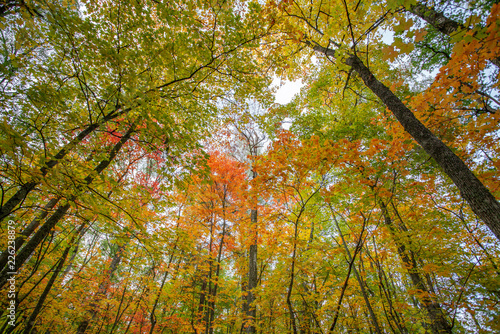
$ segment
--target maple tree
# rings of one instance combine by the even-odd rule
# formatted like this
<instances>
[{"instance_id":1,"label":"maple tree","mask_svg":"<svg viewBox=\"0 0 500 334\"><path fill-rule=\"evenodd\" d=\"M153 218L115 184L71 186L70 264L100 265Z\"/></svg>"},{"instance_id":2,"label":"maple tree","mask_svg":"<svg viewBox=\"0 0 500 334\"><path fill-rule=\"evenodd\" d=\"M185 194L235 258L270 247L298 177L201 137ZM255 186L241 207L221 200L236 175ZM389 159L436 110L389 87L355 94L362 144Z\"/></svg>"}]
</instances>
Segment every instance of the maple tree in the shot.
<instances>
[{"instance_id":1,"label":"maple tree","mask_svg":"<svg viewBox=\"0 0 500 334\"><path fill-rule=\"evenodd\" d=\"M21 1L12 0L0 2L0 225L0 306L0 333L74 332L79 333L431 333L494 332L499 330L500 274L499 73L499 5L492 1L299 1L151 1ZM271 82L277 78L302 81L304 86L288 105L275 104ZM7 306L15 304L14 321Z\"/></svg>"}]
</instances>

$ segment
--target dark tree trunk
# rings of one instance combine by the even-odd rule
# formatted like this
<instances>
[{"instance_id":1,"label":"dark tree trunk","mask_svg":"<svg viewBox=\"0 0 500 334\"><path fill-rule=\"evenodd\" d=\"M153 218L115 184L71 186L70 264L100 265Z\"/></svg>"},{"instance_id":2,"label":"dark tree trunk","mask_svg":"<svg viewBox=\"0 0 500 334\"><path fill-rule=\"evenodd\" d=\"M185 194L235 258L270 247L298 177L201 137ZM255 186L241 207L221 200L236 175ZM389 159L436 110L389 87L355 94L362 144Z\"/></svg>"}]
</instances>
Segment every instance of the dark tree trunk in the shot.
<instances>
[{"instance_id":1,"label":"dark tree trunk","mask_svg":"<svg viewBox=\"0 0 500 334\"><path fill-rule=\"evenodd\" d=\"M410 5L407 9L407 11L419 17L424 20L440 32L447 35L451 35L459 30L469 30L466 26L447 17L442 13L437 11L433 8L427 7L426 5L419 3L414 5ZM495 66L500 67L500 57L489 59Z\"/></svg>"},{"instance_id":2,"label":"dark tree trunk","mask_svg":"<svg viewBox=\"0 0 500 334\"><path fill-rule=\"evenodd\" d=\"M354 70L358 72L367 87L381 99L398 120L403 127L438 164L459 189L462 197L466 200L475 214L486 224L500 241L500 204L490 192L477 178L461 159L414 116L414 115L392 91L375 78L371 72L356 55L351 55L346 62Z\"/></svg>"},{"instance_id":3,"label":"dark tree trunk","mask_svg":"<svg viewBox=\"0 0 500 334\"><path fill-rule=\"evenodd\" d=\"M45 206L41 211L30 223L24 230L20 233L22 236L15 238L15 249L18 250L23 245L25 241L36 229L39 225L42 220L45 219L51 209L53 209L59 200L59 198L52 198ZM0 268L4 268L7 264L8 260L8 253L6 249L0 256Z\"/></svg>"},{"instance_id":4,"label":"dark tree trunk","mask_svg":"<svg viewBox=\"0 0 500 334\"><path fill-rule=\"evenodd\" d=\"M258 212L257 209L251 209L251 227L254 231L252 233L252 243L249 248L249 264L247 299L247 306L248 306L246 314L248 323L247 321L246 333L256 333L255 321L256 319L256 308L254 304L255 300L254 290L257 286L257 238L257 216Z\"/></svg>"},{"instance_id":5,"label":"dark tree trunk","mask_svg":"<svg viewBox=\"0 0 500 334\"><path fill-rule=\"evenodd\" d=\"M372 323L377 334L382 334L378 320L373 309L369 300L368 295L365 288L365 282L359 274L356 268L355 264L353 264L352 269L355 275L366 305L368 309ZM350 252L345 241L344 237L337 220L332 209L332 218L333 216L338 231L341 238L342 242L350 263L354 261L353 260Z\"/></svg>"},{"instance_id":6,"label":"dark tree trunk","mask_svg":"<svg viewBox=\"0 0 500 334\"><path fill-rule=\"evenodd\" d=\"M90 125L68 143L50 160L40 169L40 176L27 183L23 184L19 190L13 195L7 201L0 209L0 221L9 216L17 205L25 199L29 192L31 192L40 182L40 177L45 177L49 171L77 145L85 139L90 134L95 131L98 127L115 118L131 110L130 108L122 110L116 110L112 112L99 121Z\"/></svg>"},{"instance_id":7,"label":"dark tree trunk","mask_svg":"<svg viewBox=\"0 0 500 334\"><path fill-rule=\"evenodd\" d=\"M354 263L358 254L362 247L364 241L363 236L366 224L366 219L364 221L361 232L351 261L349 261L348 271L343 285L341 289L340 295L336 306L332 324L329 329L328 333L333 334L340 315L340 311L342 304L343 299L345 295L345 292L348 286L350 277Z\"/></svg>"},{"instance_id":8,"label":"dark tree trunk","mask_svg":"<svg viewBox=\"0 0 500 334\"><path fill-rule=\"evenodd\" d=\"M98 314L98 303L101 299L105 297L113 275L121 261L123 253L126 247L126 244L119 246L117 251L113 257L103 282L99 285L98 290L90 306L90 310L84 319L80 322L76 332L78 334L84 334L87 330L92 322Z\"/></svg>"},{"instance_id":9,"label":"dark tree trunk","mask_svg":"<svg viewBox=\"0 0 500 334\"><path fill-rule=\"evenodd\" d=\"M59 207L38 230L20 251L16 256L15 268L12 270L8 270L9 268L4 268L0 274L0 288L7 284L8 272L16 272L31 255L42 241L50 232L54 227L64 216L70 207L70 202L75 200L76 196L74 195L69 198L67 203ZM112 149L107 159L101 161L92 174L87 176L84 180L84 184L88 185L92 182L96 175L99 175L111 162L114 159L125 142L129 140L136 128L137 122L134 123L127 132ZM80 186L78 190L80 191L84 191L84 187Z\"/></svg>"},{"instance_id":10,"label":"dark tree trunk","mask_svg":"<svg viewBox=\"0 0 500 334\"><path fill-rule=\"evenodd\" d=\"M177 240L170 256L168 264L166 269L159 289L153 305L152 309L150 313L150 319L151 325L150 329L149 334L153 334L155 326L157 322L155 312L159 302L160 297L168 275L171 264L173 260L174 254L173 252L177 249L177 245L178 239Z\"/></svg>"},{"instance_id":11,"label":"dark tree trunk","mask_svg":"<svg viewBox=\"0 0 500 334\"><path fill-rule=\"evenodd\" d=\"M379 199L379 204L383 215L385 224L388 228L397 246L398 253L408 273L415 288L425 293L420 299L429 317L431 330L435 334L452 333L452 327L446 318L439 303L434 300L431 293L425 283L425 280L418 271L418 266L414 258L408 254L406 247L396 236L396 229L389 214L386 205Z\"/></svg>"},{"instance_id":12,"label":"dark tree trunk","mask_svg":"<svg viewBox=\"0 0 500 334\"><path fill-rule=\"evenodd\" d=\"M25 334L30 334L34 327L36 319L41 310L46 299L56 279L61 271L64 264L74 241L76 237L80 234L86 224L84 222L72 238L69 244L64 251L55 270L45 288L27 322L26 327L24 331Z\"/></svg>"},{"instance_id":13,"label":"dark tree trunk","mask_svg":"<svg viewBox=\"0 0 500 334\"><path fill-rule=\"evenodd\" d=\"M403 127L432 158L437 162L444 172L454 183L475 214L486 224L500 241L500 204L490 192L472 172L462 160L424 125L415 116L391 90L375 78L371 72L356 55L350 55L344 62L359 74L365 84L374 94L378 96ZM312 47L316 52L324 54L329 57L335 57L335 50L325 48L317 45Z\"/></svg>"},{"instance_id":14,"label":"dark tree trunk","mask_svg":"<svg viewBox=\"0 0 500 334\"><path fill-rule=\"evenodd\" d=\"M448 18L441 13L432 8L430 8L423 4L419 3L414 5L410 5L407 9L409 12L421 18L427 22L437 30L444 34L449 35L455 32L459 29L467 29L464 25Z\"/></svg>"}]
</instances>

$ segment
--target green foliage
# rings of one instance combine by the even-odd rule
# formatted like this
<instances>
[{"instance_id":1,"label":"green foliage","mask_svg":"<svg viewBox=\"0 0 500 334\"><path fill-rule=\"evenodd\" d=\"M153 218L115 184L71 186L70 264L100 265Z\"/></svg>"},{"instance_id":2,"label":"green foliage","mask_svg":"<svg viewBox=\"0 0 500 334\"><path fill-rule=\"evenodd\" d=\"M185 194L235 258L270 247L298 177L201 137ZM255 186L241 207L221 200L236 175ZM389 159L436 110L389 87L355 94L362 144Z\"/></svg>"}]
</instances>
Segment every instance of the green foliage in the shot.
<instances>
[{"instance_id":1,"label":"green foliage","mask_svg":"<svg viewBox=\"0 0 500 334\"><path fill-rule=\"evenodd\" d=\"M35 322L37 332L69 332L89 323L86 333L237 333L242 332L285 333L357 332L434 333L430 303L457 332L492 332L498 330L500 246L492 233L479 221L455 187L366 84L376 77L432 131L463 159L488 189L498 196L500 150L498 112L498 5L493 1L442 1L422 3L465 26L449 37L407 10L419 2L404 0L362 2L332 1L113 1L7 1L0 5L0 204L20 194L20 200L1 222L0 230L7 231L12 219L18 237L24 230L27 242L37 238L26 230L31 223L47 224L56 210L69 201L70 211L42 236L16 275L16 331L23 331L65 249L71 250ZM275 77L301 79L305 86L288 105L275 105L269 85ZM367 67L372 77L364 78L347 64L356 55ZM250 254L256 251L257 287L249 291ZM420 75L426 71L440 71L431 83ZM381 37L394 32L394 43L386 46ZM9 302L4 284L0 299L3 308ZM9 327L3 314L0 333ZM58 206L46 207L51 199L59 199ZM6 250L8 238L1 238L0 247ZM97 166L109 163L100 173Z\"/></svg>"}]
</instances>

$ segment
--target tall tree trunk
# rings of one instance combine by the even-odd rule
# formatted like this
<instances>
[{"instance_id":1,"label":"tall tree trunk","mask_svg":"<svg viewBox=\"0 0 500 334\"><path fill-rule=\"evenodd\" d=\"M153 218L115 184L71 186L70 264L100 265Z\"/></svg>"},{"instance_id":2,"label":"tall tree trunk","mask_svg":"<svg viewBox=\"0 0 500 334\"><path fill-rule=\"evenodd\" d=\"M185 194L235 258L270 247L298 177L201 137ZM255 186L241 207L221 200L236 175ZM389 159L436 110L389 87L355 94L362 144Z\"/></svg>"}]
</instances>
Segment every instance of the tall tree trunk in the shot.
<instances>
[{"instance_id":1,"label":"tall tree trunk","mask_svg":"<svg viewBox=\"0 0 500 334\"><path fill-rule=\"evenodd\" d=\"M36 229L39 225L42 220L45 219L51 209L53 209L59 200L61 198L52 198L32 221L30 223L20 234L20 236L15 239L15 249L17 250L21 248L25 241ZM8 254L7 249L0 255L0 268L4 268L7 264L8 260Z\"/></svg>"},{"instance_id":2,"label":"tall tree trunk","mask_svg":"<svg viewBox=\"0 0 500 334\"><path fill-rule=\"evenodd\" d=\"M122 256L127 244L122 244L124 245L120 245L117 251L113 257L104 279L100 284L97 292L93 300L90 305L90 309L84 319L79 324L76 333L79 334L84 334L87 330L98 313L98 305L99 301L105 297L107 293L108 288L115 272L122 259Z\"/></svg>"},{"instance_id":3,"label":"tall tree trunk","mask_svg":"<svg viewBox=\"0 0 500 334\"><path fill-rule=\"evenodd\" d=\"M70 207L70 202L75 200L77 196L73 195L68 199L66 204L59 206L57 210L52 214L20 251L16 256L15 268L11 269L6 267L0 272L0 288L6 284L10 272L17 272L17 271L31 255L42 241L50 232L54 227L64 216ZM101 161L99 165L95 168L93 173L87 176L84 180L84 185L89 185L94 180L95 176L100 174L114 159L125 142L129 140L135 130L137 124L137 120L131 126L127 132L112 149L109 154L107 159ZM84 191L84 186L79 186L79 191Z\"/></svg>"},{"instance_id":4,"label":"tall tree trunk","mask_svg":"<svg viewBox=\"0 0 500 334\"><path fill-rule=\"evenodd\" d=\"M389 283L387 277L380 261L380 257L378 254L375 238L373 236L373 246L375 257L370 256L367 246L365 249L369 255L370 258L373 264L374 263L377 270L377 275L379 280L378 284L381 298L385 297L389 308L388 312L383 302L382 302L388 323L391 328L396 333L391 324L391 319L395 324L399 332L404 334L408 334L408 331L404 324L405 323L400 314L393 304L393 299Z\"/></svg>"},{"instance_id":5,"label":"tall tree trunk","mask_svg":"<svg viewBox=\"0 0 500 334\"><path fill-rule=\"evenodd\" d=\"M348 65L359 74L365 84L374 94L378 96L403 127L432 158L437 162L444 172L455 184L460 191L461 195L467 202L475 214L486 224L500 241L500 204L487 188L477 178L462 160L424 125L415 116L391 90L375 78L371 72L356 55L349 55L345 62ZM335 57L335 50L316 45L312 47L316 52L324 54L329 57ZM312 45L309 41L305 43Z\"/></svg>"},{"instance_id":6,"label":"tall tree trunk","mask_svg":"<svg viewBox=\"0 0 500 334\"><path fill-rule=\"evenodd\" d=\"M205 312L206 305L207 285L207 279L203 277L204 273L202 271L202 285L200 291L200 295L198 307L198 313L196 317L198 323L203 321Z\"/></svg>"},{"instance_id":7,"label":"tall tree trunk","mask_svg":"<svg viewBox=\"0 0 500 334\"><path fill-rule=\"evenodd\" d=\"M257 286L257 282L258 278L257 273L257 236L258 238L257 221L258 217L257 216L258 212L256 208L251 210L251 226L252 234L251 236L252 242L249 248L248 276L247 297L247 307L248 305L246 316L247 314L247 324L245 329L247 333L256 333L255 320L256 322L256 311L254 290Z\"/></svg>"},{"instance_id":8,"label":"tall tree trunk","mask_svg":"<svg viewBox=\"0 0 500 334\"><path fill-rule=\"evenodd\" d=\"M449 35L461 29L467 29L464 25L460 23L448 18L442 13L437 11L433 8L427 7L426 5L417 2L416 4L411 5L406 8L409 12L421 18L427 22L437 30L444 34Z\"/></svg>"},{"instance_id":9,"label":"tall tree trunk","mask_svg":"<svg viewBox=\"0 0 500 334\"><path fill-rule=\"evenodd\" d=\"M247 333L256 333L255 320L256 322L256 310L254 290L257 286L258 277L257 272L258 231L257 223L258 217L257 202L254 207L251 209L250 218L250 237L251 243L248 250L248 282L242 285L242 290L246 297L243 302L243 312L246 318L242 324L242 329ZM259 135L256 124L248 123L245 125L239 124L235 121L233 124L246 143L246 147L250 156L251 166L250 174L253 181L257 176L255 169L254 162L258 155L259 148L262 147L265 136Z\"/></svg>"},{"instance_id":10,"label":"tall tree trunk","mask_svg":"<svg viewBox=\"0 0 500 334\"><path fill-rule=\"evenodd\" d=\"M151 325L150 329L149 334L153 334L154 329L157 322L155 312L164 286L169 273L169 269L171 264L173 260L174 253L173 252L177 249L177 245L178 239L177 239L174 247L173 248L172 253L170 256L168 264L166 269L159 289L153 305L152 309L150 313L150 319Z\"/></svg>"},{"instance_id":11,"label":"tall tree trunk","mask_svg":"<svg viewBox=\"0 0 500 334\"><path fill-rule=\"evenodd\" d=\"M423 125L392 91L375 78L371 72L356 55L351 55L346 62L360 75L366 86L372 90L384 103L392 112L404 128L441 167L459 189L462 197L466 200L475 214L485 223L500 241L500 204L487 188L477 178L467 166L459 157L428 129Z\"/></svg>"},{"instance_id":12,"label":"tall tree trunk","mask_svg":"<svg viewBox=\"0 0 500 334\"><path fill-rule=\"evenodd\" d=\"M363 236L365 229L367 221L368 220L364 219L362 229L351 261L349 261L348 271L345 279L340 294L339 299L335 308L335 312L332 324L329 329L328 333L331 334L335 333L334 331L340 315L340 311L342 304L343 299L345 295L345 292L348 286L350 277L355 260L363 245L364 241Z\"/></svg>"},{"instance_id":13,"label":"tall tree trunk","mask_svg":"<svg viewBox=\"0 0 500 334\"><path fill-rule=\"evenodd\" d=\"M359 274L357 268L353 263L353 271L355 275L366 305L368 309L372 323L374 327L377 334L382 334L379 324L378 320L374 312L365 289L365 284L362 278ZM343 244L350 263L354 261L353 260L350 252L345 241L344 237L337 220L333 211L332 207L330 206L332 212L332 216L334 219L335 223Z\"/></svg>"},{"instance_id":14,"label":"tall tree trunk","mask_svg":"<svg viewBox=\"0 0 500 334\"><path fill-rule=\"evenodd\" d=\"M462 24L447 17L442 13L437 11L433 8L427 7L426 5L417 2L416 4L406 7L407 11L419 17L424 20L440 32L447 35L451 35L456 32L460 30L471 30ZM489 59L494 65L500 68L500 57L498 57Z\"/></svg>"},{"instance_id":15,"label":"tall tree trunk","mask_svg":"<svg viewBox=\"0 0 500 334\"><path fill-rule=\"evenodd\" d=\"M212 279L213 263L214 261L212 257L212 250L214 241L213 238L214 231L215 217L212 217L211 220L210 229L209 252L209 261L207 282L207 292L205 298L205 306L204 310L205 312L203 316L204 321L205 325L205 334L208 334L211 327L210 318L210 305L212 293Z\"/></svg>"},{"instance_id":16,"label":"tall tree trunk","mask_svg":"<svg viewBox=\"0 0 500 334\"><path fill-rule=\"evenodd\" d=\"M409 255L405 245L396 237L396 227L395 227L385 204L382 200L379 200L379 205L383 215L385 224L388 228L397 246L398 253L406 269L415 288L423 292L422 296L420 300L427 312L433 334L452 333L452 327L446 318L440 304L432 298L432 294L429 290L425 283L425 280L418 271L418 266L414 258Z\"/></svg>"},{"instance_id":17,"label":"tall tree trunk","mask_svg":"<svg viewBox=\"0 0 500 334\"><path fill-rule=\"evenodd\" d=\"M303 206L294 224L294 235L293 242L292 261L290 271L290 280L287 291L286 300L288 308L290 321L292 328L293 334L297 334L297 328L295 314L291 300L291 297L294 285L295 275L295 266L297 251L298 226L299 220L304 210Z\"/></svg>"},{"instance_id":18,"label":"tall tree trunk","mask_svg":"<svg viewBox=\"0 0 500 334\"><path fill-rule=\"evenodd\" d=\"M221 238L219 245L218 253L217 262L215 273L215 277L213 289L211 291L211 296L208 309L210 313L209 320L209 334L213 334L213 323L215 319L215 305L218 289L219 281L218 283L220 272L220 268L222 257L222 252L224 245L224 240L226 232L226 221L224 217L223 222L223 228ZM225 212L225 208L223 206L223 212Z\"/></svg>"},{"instance_id":19,"label":"tall tree trunk","mask_svg":"<svg viewBox=\"0 0 500 334\"><path fill-rule=\"evenodd\" d=\"M41 310L46 299L56 279L61 271L64 264L74 241L76 237L80 234L86 224L87 223L82 223L78 230L73 236L71 240L66 248L63 253L54 272L48 282L43 292L39 298L37 303L27 322L24 332L26 334L30 334L34 327L36 319Z\"/></svg>"},{"instance_id":20,"label":"tall tree trunk","mask_svg":"<svg viewBox=\"0 0 500 334\"><path fill-rule=\"evenodd\" d=\"M0 221L9 216L17 205L25 199L29 192L30 192L40 183L40 179L46 176L49 171L77 145L85 139L90 134L95 131L98 127L119 116L122 115L131 110L131 108L121 109L123 110L118 109L110 113L99 121L90 125L82 131L68 143L50 160L40 169L40 174L29 182L22 185L20 189L13 195L7 201L0 209Z\"/></svg>"}]
</instances>

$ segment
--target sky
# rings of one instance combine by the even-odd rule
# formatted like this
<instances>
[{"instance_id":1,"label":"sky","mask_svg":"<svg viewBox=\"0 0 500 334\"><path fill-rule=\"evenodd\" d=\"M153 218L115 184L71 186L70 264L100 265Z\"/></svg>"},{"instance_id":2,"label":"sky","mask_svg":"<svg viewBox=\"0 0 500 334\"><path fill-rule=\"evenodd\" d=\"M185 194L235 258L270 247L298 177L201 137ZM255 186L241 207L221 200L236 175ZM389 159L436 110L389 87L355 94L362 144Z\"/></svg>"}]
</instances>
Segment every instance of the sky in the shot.
<instances>
[{"instance_id":1,"label":"sky","mask_svg":"<svg viewBox=\"0 0 500 334\"><path fill-rule=\"evenodd\" d=\"M294 96L300 92L300 90L304 85L301 80L293 81L282 80L278 78L275 78L272 83L272 86L276 86L279 87L275 95L275 102L281 104L285 104L291 101Z\"/></svg>"}]
</instances>

